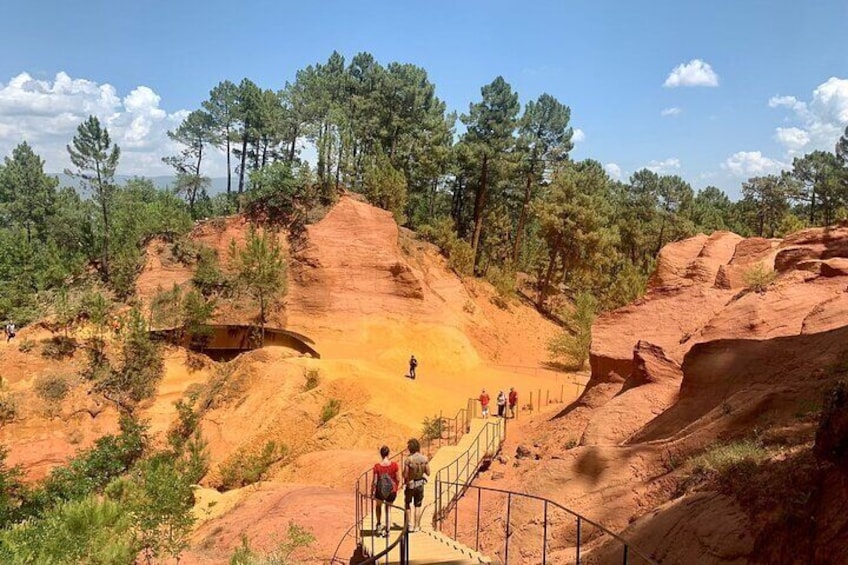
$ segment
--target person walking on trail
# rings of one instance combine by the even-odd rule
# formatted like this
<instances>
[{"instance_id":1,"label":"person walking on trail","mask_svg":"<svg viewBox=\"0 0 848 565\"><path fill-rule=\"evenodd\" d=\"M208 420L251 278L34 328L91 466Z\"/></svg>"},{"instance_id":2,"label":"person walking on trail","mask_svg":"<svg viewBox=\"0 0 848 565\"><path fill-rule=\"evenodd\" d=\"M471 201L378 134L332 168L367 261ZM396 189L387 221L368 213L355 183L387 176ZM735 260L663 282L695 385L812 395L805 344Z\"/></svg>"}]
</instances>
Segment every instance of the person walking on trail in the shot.
<instances>
[{"instance_id":1,"label":"person walking on trail","mask_svg":"<svg viewBox=\"0 0 848 565\"><path fill-rule=\"evenodd\" d=\"M415 379L416 377L416 370L418 363L414 355L412 355L409 361L409 375L411 379Z\"/></svg>"},{"instance_id":2,"label":"person walking on trail","mask_svg":"<svg viewBox=\"0 0 848 565\"><path fill-rule=\"evenodd\" d=\"M404 461L403 475L405 486L405 506L410 532L417 532L421 530L421 520L423 509L424 486L430 473L429 463L427 457L420 453L420 444L418 440L413 438L407 442L407 447L410 454ZM410 508L414 504L414 515Z\"/></svg>"},{"instance_id":3,"label":"person walking on trail","mask_svg":"<svg viewBox=\"0 0 848 565\"><path fill-rule=\"evenodd\" d=\"M508 397L509 413L511 418L515 418L516 412L516 408L518 399L518 395L514 388L510 386L510 391Z\"/></svg>"},{"instance_id":4,"label":"person walking on trail","mask_svg":"<svg viewBox=\"0 0 848 565\"><path fill-rule=\"evenodd\" d=\"M390 515L390 506L396 499L399 483L399 468L397 463L389 460L390 449L385 445L380 448L381 461L373 466L373 489L372 496L377 500L376 511L376 520L375 535L388 537L389 530L391 526ZM385 527L381 523L381 507L385 507Z\"/></svg>"},{"instance_id":5,"label":"person walking on trail","mask_svg":"<svg viewBox=\"0 0 848 565\"><path fill-rule=\"evenodd\" d=\"M498 412L498 417L503 418L505 417L505 413L507 400L506 396L503 390L500 390L496 400L497 404Z\"/></svg>"},{"instance_id":6,"label":"person walking on trail","mask_svg":"<svg viewBox=\"0 0 848 565\"><path fill-rule=\"evenodd\" d=\"M488 406L490 401L490 398L486 390L487 389L482 389L479 399L482 409L482 417L487 418L489 414Z\"/></svg>"},{"instance_id":7,"label":"person walking on trail","mask_svg":"<svg viewBox=\"0 0 848 565\"><path fill-rule=\"evenodd\" d=\"M16 328L14 323L10 322L5 326L5 332L7 339L7 343L16 336Z\"/></svg>"}]
</instances>

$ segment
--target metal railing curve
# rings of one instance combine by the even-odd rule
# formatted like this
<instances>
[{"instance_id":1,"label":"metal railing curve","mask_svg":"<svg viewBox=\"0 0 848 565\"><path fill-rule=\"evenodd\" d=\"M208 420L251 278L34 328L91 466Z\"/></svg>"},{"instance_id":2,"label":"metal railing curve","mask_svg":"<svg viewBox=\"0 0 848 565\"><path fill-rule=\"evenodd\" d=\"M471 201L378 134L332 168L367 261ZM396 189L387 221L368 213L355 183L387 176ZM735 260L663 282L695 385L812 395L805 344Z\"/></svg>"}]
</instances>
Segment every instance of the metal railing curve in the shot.
<instances>
[{"instance_id":1,"label":"metal railing curve","mask_svg":"<svg viewBox=\"0 0 848 565\"><path fill-rule=\"evenodd\" d=\"M459 522L459 499L454 502L439 522L437 529L452 539L473 548L477 552L483 552L489 554L502 550L501 561L504 565L509 563L510 540L515 531L511 520L512 502L517 499L526 499L541 504L541 517L542 533L540 563L544 565L551 563L564 563L563 558L560 554L555 561L550 560L549 532L552 528L549 523L550 510L558 510L575 518L575 531L574 560L569 562L578 564L597 561L588 559L583 547L587 543L585 531L587 525L596 530L595 539L588 542L596 541L601 536L609 536L609 539L619 544L621 558L615 558L619 548L612 548L610 556L602 561L606 563L621 563L625 565L658 565L658 562L622 537L596 522L554 501L539 496L500 489L469 484L455 483L449 486L464 494L471 490L476 491L476 520L470 525L474 538L474 544L469 539L467 543L460 539ZM481 529L481 512L484 492L499 495L506 498L503 541L503 547L481 547L480 539ZM454 515L453 532L449 531L451 522L449 516L452 511ZM486 521L490 525L498 521L489 516ZM443 486L437 483L437 490ZM448 531L443 530L447 523ZM533 516L540 517L535 512Z\"/></svg>"}]
</instances>

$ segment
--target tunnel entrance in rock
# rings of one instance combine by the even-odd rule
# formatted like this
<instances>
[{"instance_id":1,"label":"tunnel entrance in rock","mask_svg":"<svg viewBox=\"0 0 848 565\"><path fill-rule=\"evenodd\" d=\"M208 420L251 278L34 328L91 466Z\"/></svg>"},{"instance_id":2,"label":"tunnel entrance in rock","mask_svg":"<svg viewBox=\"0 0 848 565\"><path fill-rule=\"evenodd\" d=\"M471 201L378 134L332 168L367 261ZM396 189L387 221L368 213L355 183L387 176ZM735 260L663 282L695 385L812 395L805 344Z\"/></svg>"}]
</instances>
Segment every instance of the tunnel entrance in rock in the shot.
<instances>
[{"instance_id":1,"label":"tunnel entrance in rock","mask_svg":"<svg viewBox=\"0 0 848 565\"><path fill-rule=\"evenodd\" d=\"M302 354L306 354L319 359L320 355L313 346L315 342L308 337L282 328L265 327L263 341L263 330L257 326L243 325L216 324L206 326L201 334L193 334L182 328L171 328L155 330L151 332L155 338L175 344L205 355L216 361L228 361L245 352L270 346L284 347Z\"/></svg>"}]
</instances>

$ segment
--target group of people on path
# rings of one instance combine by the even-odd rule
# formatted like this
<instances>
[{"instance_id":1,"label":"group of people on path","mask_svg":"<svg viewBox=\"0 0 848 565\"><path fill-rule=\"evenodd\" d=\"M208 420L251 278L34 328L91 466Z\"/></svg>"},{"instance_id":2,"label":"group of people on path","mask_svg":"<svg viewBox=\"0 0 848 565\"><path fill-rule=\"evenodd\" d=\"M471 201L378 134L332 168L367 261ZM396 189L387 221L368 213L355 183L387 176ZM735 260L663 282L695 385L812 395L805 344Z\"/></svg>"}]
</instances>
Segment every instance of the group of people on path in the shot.
<instances>
[{"instance_id":1,"label":"group of people on path","mask_svg":"<svg viewBox=\"0 0 848 565\"><path fill-rule=\"evenodd\" d=\"M510 387L508 396L503 390L499 391L496 401L498 411L497 416L503 418L515 418L518 399L518 395L514 388ZM489 415L490 396L484 387L478 399L482 408L482 416L486 419ZM509 416L506 412L508 406L509 412Z\"/></svg>"},{"instance_id":2,"label":"group of people on path","mask_svg":"<svg viewBox=\"0 0 848 565\"><path fill-rule=\"evenodd\" d=\"M421 519L423 511L424 488L430 474L429 462L426 456L420 453L420 442L414 438L407 441L407 448L410 454L404 459L402 476L404 487L405 510L410 532L417 532L421 530ZM396 499L400 484L399 467L397 463L389 459L390 449L385 445L380 448L381 461L373 467L372 495L377 501L375 534L384 537L388 537L390 525L390 508ZM382 510L385 506L385 525L382 524Z\"/></svg>"}]
</instances>

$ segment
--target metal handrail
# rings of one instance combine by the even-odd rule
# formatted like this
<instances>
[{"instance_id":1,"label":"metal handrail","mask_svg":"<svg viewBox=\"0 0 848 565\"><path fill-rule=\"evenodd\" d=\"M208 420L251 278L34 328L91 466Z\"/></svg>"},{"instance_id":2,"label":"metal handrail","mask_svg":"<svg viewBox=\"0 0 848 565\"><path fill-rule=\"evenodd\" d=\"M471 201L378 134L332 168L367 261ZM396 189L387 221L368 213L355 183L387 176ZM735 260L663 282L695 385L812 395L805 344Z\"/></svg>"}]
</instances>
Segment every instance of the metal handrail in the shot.
<instances>
[{"instance_id":1,"label":"metal handrail","mask_svg":"<svg viewBox=\"0 0 848 565\"><path fill-rule=\"evenodd\" d=\"M356 480L355 485L356 498L355 507L355 522L343 535L331 559L331 563L338 563L338 554L344 541L355 530L354 540L357 545L361 547L362 543L361 527L364 522L365 514L363 506L363 500L369 498L372 488L370 480L373 472L373 467L362 473ZM453 418L445 418L439 414L439 421L440 429L445 430L445 422L449 423L446 427L448 434L447 438L439 437L438 447L442 447L442 439L448 442L447 445L457 444L459 440L468 430L471 416L468 407L459 409ZM390 457L390 461L398 461L402 473L404 459L408 454L408 449L404 449ZM432 438L421 439L422 445L426 445L428 452L432 447ZM460 423L462 423L462 430L460 433Z\"/></svg>"},{"instance_id":2,"label":"metal handrail","mask_svg":"<svg viewBox=\"0 0 848 565\"><path fill-rule=\"evenodd\" d=\"M400 564L406 564L409 560L409 544L408 540L409 528L408 516L404 508L391 503L386 503L371 496L365 495L362 497L371 501L372 506L375 501L379 504L383 504L400 511L403 516L403 525L400 535L390 545L386 539L387 546L381 551L372 555L367 559L357 565L369 565L378 563L381 558L386 557L386 563L388 563L388 556L400 543ZM372 553L374 553L373 545L372 547ZM361 527L363 524L356 524Z\"/></svg>"},{"instance_id":3,"label":"metal handrail","mask_svg":"<svg viewBox=\"0 0 848 565\"><path fill-rule=\"evenodd\" d=\"M451 462L439 469L436 473L435 511L433 516L434 528L438 528L438 523L442 521L452 506L464 493L466 489L455 488L453 494L448 491L448 501L444 504L442 484L459 485L442 479L443 474L447 475L449 480L451 468L456 467L455 478L459 477L463 472L466 479L470 479L472 474L470 470L472 463L471 453L475 452L476 457L473 463L473 469L475 474L482 464L480 445L480 441L485 432L486 440L482 453L484 457L490 451L493 457L500 448L506 436L506 419L496 418L486 424L476 435L468 449ZM490 436L490 431L492 427L496 428L496 433ZM465 462L460 472L460 462L465 458Z\"/></svg>"},{"instance_id":4,"label":"metal handrail","mask_svg":"<svg viewBox=\"0 0 848 565\"><path fill-rule=\"evenodd\" d=\"M485 491L499 493L508 496L505 538L505 548L504 563L508 563L509 543L509 538L512 532L509 521L511 504L513 498L521 497L541 502L544 506L543 517L543 523L544 529L542 561L543 565L547 563L547 557L546 553L547 547L548 511L549 507L554 507L576 518L577 529L576 564L580 564L581 537L583 523L588 524L621 543L624 549L623 554L623 564L626 565L633 554L644 560L647 564L658 565L656 561L634 546L622 537L596 522L556 502L546 498L534 495L490 487L485 487L464 483L448 483L448 486L463 487L464 491L475 488L478 492L477 517L477 539L475 551L479 551L480 498L479 493ZM457 539L457 528L455 524L453 539ZM440 488L440 479L437 478L437 489Z\"/></svg>"}]
</instances>

